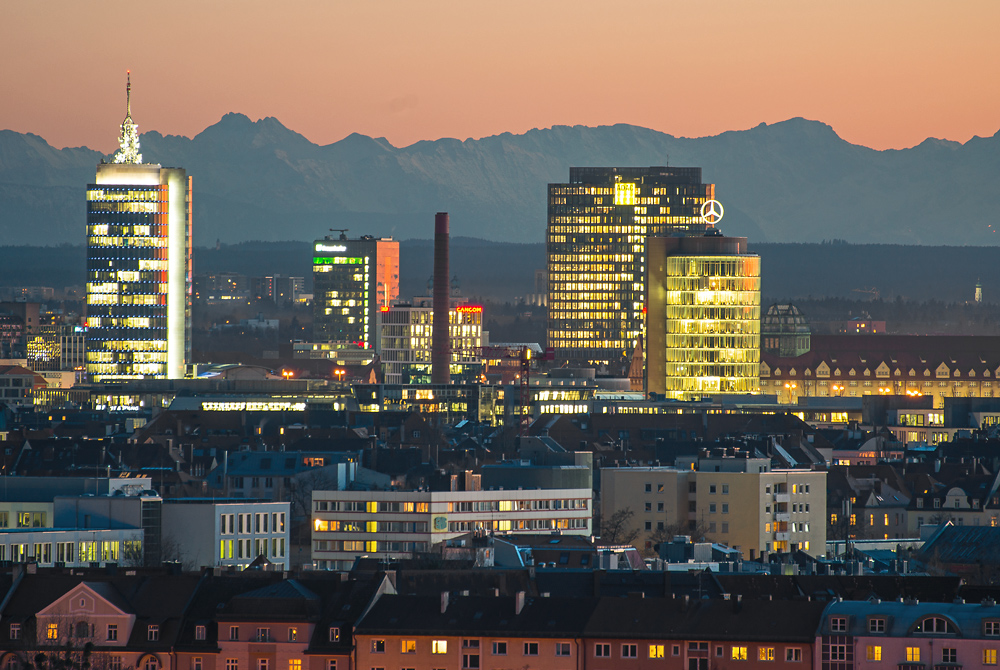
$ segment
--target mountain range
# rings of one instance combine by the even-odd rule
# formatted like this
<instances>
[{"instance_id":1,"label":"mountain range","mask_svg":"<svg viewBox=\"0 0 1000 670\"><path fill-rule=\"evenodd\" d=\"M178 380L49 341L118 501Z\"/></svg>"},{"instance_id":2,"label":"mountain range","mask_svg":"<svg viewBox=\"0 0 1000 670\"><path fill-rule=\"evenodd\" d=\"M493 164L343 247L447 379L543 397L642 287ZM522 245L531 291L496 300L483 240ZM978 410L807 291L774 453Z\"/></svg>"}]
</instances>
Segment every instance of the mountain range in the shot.
<instances>
[{"instance_id":1,"label":"mountain range","mask_svg":"<svg viewBox=\"0 0 1000 670\"><path fill-rule=\"evenodd\" d=\"M595 165L701 165L705 181L714 183L727 212L720 227L727 234L748 236L752 242L816 242L836 239L859 243L939 245L1000 245L1000 134L963 143L929 139L910 149L878 151L844 141L826 124L799 118L704 138L682 138L632 125L555 127L476 139L423 141L399 149L384 139L354 134L332 144L319 146L270 117L255 121L233 112L192 138L147 132L140 137L145 160L168 166L184 166L194 177L195 242L200 246L256 240L313 240L334 228L350 228L350 235L390 235L403 239L431 237L434 211L451 213L452 234L498 241L528 243L544 241L547 183L567 181L569 167ZM87 148L54 149L40 136L0 130L0 238L5 245L84 244L85 188L93 179L95 166L105 155Z\"/></svg>"}]
</instances>

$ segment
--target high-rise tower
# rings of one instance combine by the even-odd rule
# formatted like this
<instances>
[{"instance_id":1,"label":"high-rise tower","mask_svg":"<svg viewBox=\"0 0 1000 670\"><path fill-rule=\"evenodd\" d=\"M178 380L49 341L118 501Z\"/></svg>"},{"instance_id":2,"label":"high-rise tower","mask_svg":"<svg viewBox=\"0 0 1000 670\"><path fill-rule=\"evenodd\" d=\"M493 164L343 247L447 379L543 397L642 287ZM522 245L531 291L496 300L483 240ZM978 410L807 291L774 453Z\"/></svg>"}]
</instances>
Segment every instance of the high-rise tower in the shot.
<instances>
[{"instance_id":1,"label":"high-rise tower","mask_svg":"<svg viewBox=\"0 0 1000 670\"><path fill-rule=\"evenodd\" d=\"M399 242L392 239L367 236L352 240L342 230L338 240L330 236L314 242L313 268L314 288L314 340L318 342L344 342L379 351L378 314L387 310L399 293Z\"/></svg>"},{"instance_id":2,"label":"high-rise tower","mask_svg":"<svg viewBox=\"0 0 1000 670\"><path fill-rule=\"evenodd\" d=\"M648 298L646 390L681 400L699 399L716 394L759 393L760 340L760 257L747 251L747 238L725 237L716 229L703 236L675 237L652 237L647 240L648 261L647 282Z\"/></svg>"},{"instance_id":3,"label":"high-rise tower","mask_svg":"<svg viewBox=\"0 0 1000 670\"><path fill-rule=\"evenodd\" d=\"M129 76L125 120L121 123L120 146L111 163L98 164L95 181L87 189L87 231L88 237L86 366L90 380L103 381L148 378L183 378L190 359L190 316L192 273L192 179L183 168L164 168L157 164L143 163L139 148L138 128L131 118Z\"/></svg>"},{"instance_id":4,"label":"high-rise tower","mask_svg":"<svg viewBox=\"0 0 1000 670\"><path fill-rule=\"evenodd\" d=\"M549 184L547 243L548 269L548 346L553 348L556 359L584 364L624 364L638 337L644 335L646 237L692 233L701 234L716 221L711 212L703 212L705 204L714 198L714 185L701 183L701 167L606 168L571 168L569 183Z\"/></svg>"}]
</instances>

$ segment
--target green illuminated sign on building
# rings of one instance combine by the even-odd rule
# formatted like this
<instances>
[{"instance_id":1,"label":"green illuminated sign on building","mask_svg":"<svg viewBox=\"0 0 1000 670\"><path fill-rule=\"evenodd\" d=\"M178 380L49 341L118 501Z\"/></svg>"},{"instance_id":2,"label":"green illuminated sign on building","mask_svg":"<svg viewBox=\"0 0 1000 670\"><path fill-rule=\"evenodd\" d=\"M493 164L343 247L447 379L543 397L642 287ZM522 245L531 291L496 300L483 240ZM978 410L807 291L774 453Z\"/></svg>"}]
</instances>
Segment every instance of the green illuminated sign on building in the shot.
<instances>
[{"instance_id":1,"label":"green illuminated sign on building","mask_svg":"<svg viewBox=\"0 0 1000 670\"><path fill-rule=\"evenodd\" d=\"M363 264L363 259L358 257L314 257L314 265L350 264Z\"/></svg>"}]
</instances>

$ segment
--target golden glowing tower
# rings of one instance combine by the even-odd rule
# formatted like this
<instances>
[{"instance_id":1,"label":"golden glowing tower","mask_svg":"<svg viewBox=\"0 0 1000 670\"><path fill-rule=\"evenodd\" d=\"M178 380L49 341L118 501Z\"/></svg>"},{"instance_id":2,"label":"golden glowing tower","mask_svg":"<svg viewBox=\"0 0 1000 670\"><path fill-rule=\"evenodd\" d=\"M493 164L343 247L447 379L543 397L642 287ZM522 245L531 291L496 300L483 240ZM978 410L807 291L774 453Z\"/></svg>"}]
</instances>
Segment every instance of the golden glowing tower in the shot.
<instances>
[{"instance_id":1,"label":"golden glowing tower","mask_svg":"<svg viewBox=\"0 0 1000 670\"><path fill-rule=\"evenodd\" d=\"M182 169L142 163L137 126L130 116L130 80L127 86L127 113L121 127L120 148L111 162L98 165L95 182L87 188L87 231L88 235L86 366L90 380L103 381L149 378L183 378L190 358L190 310L192 277L191 228L192 178Z\"/></svg>"},{"instance_id":2,"label":"golden glowing tower","mask_svg":"<svg viewBox=\"0 0 1000 670\"><path fill-rule=\"evenodd\" d=\"M647 319L647 391L685 400L726 393L759 393L760 327L760 256L747 253L747 238L725 237L713 230L703 237L648 238L647 243L649 266L647 284L649 297Z\"/></svg>"}]
</instances>

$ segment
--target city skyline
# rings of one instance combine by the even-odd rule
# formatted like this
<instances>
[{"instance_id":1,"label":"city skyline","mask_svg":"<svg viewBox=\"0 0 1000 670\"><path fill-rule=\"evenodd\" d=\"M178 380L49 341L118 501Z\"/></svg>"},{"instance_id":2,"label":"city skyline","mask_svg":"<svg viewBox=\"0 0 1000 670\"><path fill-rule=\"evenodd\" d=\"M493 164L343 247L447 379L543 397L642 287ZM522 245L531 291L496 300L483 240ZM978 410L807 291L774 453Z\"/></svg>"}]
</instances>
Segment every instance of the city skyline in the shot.
<instances>
[{"instance_id":1,"label":"city skyline","mask_svg":"<svg viewBox=\"0 0 1000 670\"><path fill-rule=\"evenodd\" d=\"M20 64L0 72L3 89L15 92L0 115L0 127L39 134L57 147L86 145L110 153L114 140L105 136L102 119L122 116L116 92L126 68L149 93L134 110L148 129L191 137L232 110L256 118L274 116L315 142L327 144L357 132L405 146L424 139L480 137L555 125L630 123L685 137L707 136L800 116L829 123L844 140L878 149L910 147L929 137L960 141L997 132L1000 92L981 84L995 79L1000 57L989 32L1000 16L1000 7L983 1L947 7L933 2L832 5L773 1L763 5L666 3L614 11L596 3L507 4L501 8L432 3L375 8L356 3L301 3L294 10L253 2L234 15L223 5L184 3L166 16L152 8L105 2L101 11L71 3L9 6L0 41L4 62ZM172 59L161 59L156 50L94 49L93 35L101 34L112 18L128 32L141 32L148 41L174 44ZM641 103L629 95L586 96L587 82L617 83L624 90L630 81L664 81L662 86L645 87Z\"/></svg>"}]
</instances>

